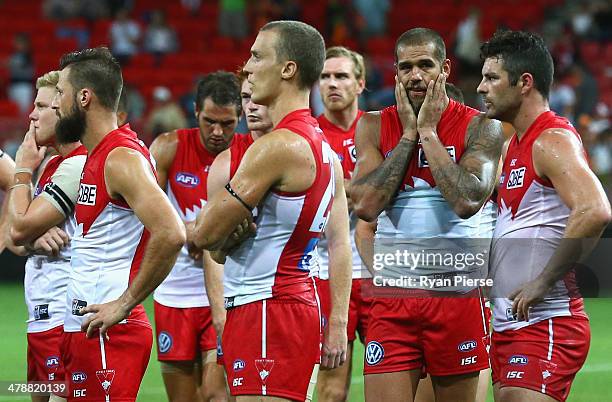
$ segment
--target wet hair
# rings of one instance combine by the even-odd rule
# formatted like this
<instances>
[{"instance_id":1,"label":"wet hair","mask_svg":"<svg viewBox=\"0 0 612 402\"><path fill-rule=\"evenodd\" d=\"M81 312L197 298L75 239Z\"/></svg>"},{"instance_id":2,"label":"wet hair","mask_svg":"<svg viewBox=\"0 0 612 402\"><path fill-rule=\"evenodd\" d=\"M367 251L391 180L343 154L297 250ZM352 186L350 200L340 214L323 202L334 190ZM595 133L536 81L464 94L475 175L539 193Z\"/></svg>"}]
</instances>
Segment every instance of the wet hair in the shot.
<instances>
[{"instance_id":1,"label":"wet hair","mask_svg":"<svg viewBox=\"0 0 612 402\"><path fill-rule=\"evenodd\" d=\"M204 105L205 99L210 98L216 104L222 106L232 105L236 107L237 115L240 116L242 112L240 92L241 85L236 74L225 71L217 71L206 75L197 83L196 100L196 110L201 111Z\"/></svg>"},{"instance_id":2,"label":"wet hair","mask_svg":"<svg viewBox=\"0 0 612 402\"><path fill-rule=\"evenodd\" d=\"M441 65L446 58L446 48L443 40L439 33L431 29L425 28L414 28L403 33L397 40L395 46L395 61L397 61L397 54L399 46L415 46L433 44L434 46L434 57Z\"/></svg>"},{"instance_id":3,"label":"wet hair","mask_svg":"<svg viewBox=\"0 0 612 402\"><path fill-rule=\"evenodd\" d=\"M535 34L523 31L516 31L507 30L503 31L497 31L490 40L481 45L481 57L483 60L489 58L498 58L503 61L502 67L508 74L509 81L512 86L516 85L520 77L524 73L530 73L533 77L535 87L544 98L548 100L553 80L554 68L552 57L542 38Z\"/></svg>"},{"instance_id":4,"label":"wet hair","mask_svg":"<svg viewBox=\"0 0 612 402\"><path fill-rule=\"evenodd\" d=\"M76 92L84 88L90 88L96 95L101 105L106 108L116 112L123 84L121 69L120 65L112 55L108 48L104 47L96 47L72 52L62 55L60 62L60 69L70 68L68 79L70 83L74 88Z\"/></svg>"},{"instance_id":5,"label":"wet hair","mask_svg":"<svg viewBox=\"0 0 612 402\"><path fill-rule=\"evenodd\" d=\"M331 58L342 57L346 58L352 61L354 66L353 71L357 80L363 79L364 81L366 77L366 72L363 57L362 55L345 47L341 46L335 46L327 49L326 54L325 61Z\"/></svg>"},{"instance_id":6,"label":"wet hair","mask_svg":"<svg viewBox=\"0 0 612 402\"><path fill-rule=\"evenodd\" d=\"M298 83L301 89L311 88L318 81L325 59L325 46L324 41L320 33L313 27L307 24L297 21L274 21L268 23L262 27L260 31L275 31L279 33L275 48L277 58L280 62L287 61L294 61L298 68Z\"/></svg>"}]
</instances>

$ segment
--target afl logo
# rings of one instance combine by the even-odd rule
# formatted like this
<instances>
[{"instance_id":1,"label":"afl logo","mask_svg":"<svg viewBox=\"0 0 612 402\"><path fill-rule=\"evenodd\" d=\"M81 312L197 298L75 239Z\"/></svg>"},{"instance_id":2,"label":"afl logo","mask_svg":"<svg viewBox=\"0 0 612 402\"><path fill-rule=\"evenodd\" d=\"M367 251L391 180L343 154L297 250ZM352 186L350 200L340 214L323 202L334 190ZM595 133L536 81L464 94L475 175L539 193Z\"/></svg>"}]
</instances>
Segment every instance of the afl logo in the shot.
<instances>
[{"instance_id":1,"label":"afl logo","mask_svg":"<svg viewBox=\"0 0 612 402\"><path fill-rule=\"evenodd\" d=\"M46 363L46 367L50 369L59 367L59 357L57 356L51 356L47 358Z\"/></svg>"},{"instance_id":2,"label":"afl logo","mask_svg":"<svg viewBox=\"0 0 612 402\"><path fill-rule=\"evenodd\" d=\"M527 365L528 363L528 359L526 356L522 355L515 355L511 356L508 362L508 364L513 365Z\"/></svg>"},{"instance_id":3,"label":"afl logo","mask_svg":"<svg viewBox=\"0 0 612 402\"><path fill-rule=\"evenodd\" d=\"M466 341L458 345L458 350L462 352L469 352L473 350L477 347L477 344L475 340L468 340L470 341Z\"/></svg>"},{"instance_id":4,"label":"afl logo","mask_svg":"<svg viewBox=\"0 0 612 402\"><path fill-rule=\"evenodd\" d=\"M76 372L72 373L72 381L77 384L85 382L87 378L87 375L83 372Z\"/></svg>"},{"instance_id":5,"label":"afl logo","mask_svg":"<svg viewBox=\"0 0 612 402\"><path fill-rule=\"evenodd\" d=\"M196 176L188 173L180 172L176 174L175 179L178 184L183 186L186 187L191 188L195 187L200 183L200 179Z\"/></svg>"},{"instance_id":6,"label":"afl logo","mask_svg":"<svg viewBox=\"0 0 612 402\"><path fill-rule=\"evenodd\" d=\"M366 363L371 366L380 363L384 357L384 349L380 343L375 341L371 341L367 344L365 353L366 357Z\"/></svg>"},{"instance_id":7,"label":"afl logo","mask_svg":"<svg viewBox=\"0 0 612 402\"><path fill-rule=\"evenodd\" d=\"M169 351L172 346L172 337L167 332L163 331L159 334L158 339L158 343L159 353L165 353Z\"/></svg>"},{"instance_id":8,"label":"afl logo","mask_svg":"<svg viewBox=\"0 0 612 402\"><path fill-rule=\"evenodd\" d=\"M236 371L234 372L243 370L245 367L245 363L244 361L240 359L236 359L233 363L233 370Z\"/></svg>"}]
</instances>

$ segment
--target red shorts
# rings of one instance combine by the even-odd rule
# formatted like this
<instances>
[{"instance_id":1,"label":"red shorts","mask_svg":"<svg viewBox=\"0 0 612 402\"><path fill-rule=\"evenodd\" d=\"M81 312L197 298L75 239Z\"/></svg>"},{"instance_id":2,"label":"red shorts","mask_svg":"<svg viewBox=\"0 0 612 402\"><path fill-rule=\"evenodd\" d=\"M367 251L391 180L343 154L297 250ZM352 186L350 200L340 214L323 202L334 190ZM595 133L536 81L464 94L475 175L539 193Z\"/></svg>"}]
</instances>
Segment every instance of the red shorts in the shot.
<instances>
[{"instance_id":1,"label":"red shorts","mask_svg":"<svg viewBox=\"0 0 612 402\"><path fill-rule=\"evenodd\" d=\"M165 306L154 301L155 324L159 361L180 361L193 360L200 355L200 352L216 349L216 335L212 322L211 307L176 308Z\"/></svg>"},{"instance_id":2,"label":"red shorts","mask_svg":"<svg viewBox=\"0 0 612 402\"><path fill-rule=\"evenodd\" d=\"M87 339L84 332L64 332L62 340L62 355L65 364L69 385L68 401L106 401L108 396L111 401L120 402L135 401L149 360L153 340L151 327L147 324L131 322L125 324L116 324L108 330L109 341L102 339L97 331L93 338Z\"/></svg>"},{"instance_id":3,"label":"red shorts","mask_svg":"<svg viewBox=\"0 0 612 402\"><path fill-rule=\"evenodd\" d=\"M55 381L59 382L64 381L65 377L64 367L60 352L61 339L63 332L63 326L61 325L46 331L27 334L28 349L27 350L27 358L28 368L27 377L28 381Z\"/></svg>"},{"instance_id":4,"label":"red shorts","mask_svg":"<svg viewBox=\"0 0 612 402\"><path fill-rule=\"evenodd\" d=\"M348 341L353 342L356 338L356 333L358 333L362 343L365 341L369 316L369 312L371 303L371 299L367 297L363 297L362 290L362 285L372 279L353 279L352 282L349 305L349 312L347 330ZM316 284L320 302L323 327L327 325L331 307L331 303L329 285L329 280L321 280L316 277Z\"/></svg>"},{"instance_id":5,"label":"red shorts","mask_svg":"<svg viewBox=\"0 0 612 402\"><path fill-rule=\"evenodd\" d=\"M365 354L364 374L377 374L421 369L425 366L428 373L434 376L447 376L475 372L489 367L487 347L489 342L488 327L486 320L483 300L477 288L471 294L453 297L409 297L373 298L371 307Z\"/></svg>"},{"instance_id":6,"label":"red shorts","mask_svg":"<svg viewBox=\"0 0 612 402\"><path fill-rule=\"evenodd\" d=\"M491 346L492 377L494 383L499 383L501 387L517 387L529 389L543 393L559 401L565 401L569 393L573 379L584 363L588 353L590 342L590 328L588 319L575 317L557 317L545 320L517 330L510 330L499 332L493 332Z\"/></svg>"},{"instance_id":7,"label":"red shorts","mask_svg":"<svg viewBox=\"0 0 612 402\"><path fill-rule=\"evenodd\" d=\"M310 380L316 365L320 362L321 332L318 305L285 298L274 298L241 305L228 310L222 340L224 364L231 395L258 395L273 396L302 401L306 398Z\"/></svg>"}]
</instances>

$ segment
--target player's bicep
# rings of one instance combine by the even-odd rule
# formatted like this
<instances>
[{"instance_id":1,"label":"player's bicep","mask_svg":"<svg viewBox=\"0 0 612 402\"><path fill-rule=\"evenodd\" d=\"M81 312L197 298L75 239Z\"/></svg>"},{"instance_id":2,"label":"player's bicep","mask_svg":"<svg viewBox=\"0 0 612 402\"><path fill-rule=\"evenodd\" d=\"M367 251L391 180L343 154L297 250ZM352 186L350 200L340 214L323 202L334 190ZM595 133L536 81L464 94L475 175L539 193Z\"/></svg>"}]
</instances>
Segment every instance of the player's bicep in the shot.
<instances>
[{"instance_id":1,"label":"player's bicep","mask_svg":"<svg viewBox=\"0 0 612 402\"><path fill-rule=\"evenodd\" d=\"M355 134L355 146L357 158L352 181L353 183L368 174L379 166L384 161L379 149L380 121L380 117L376 115L366 114L359 120Z\"/></svg>"},{"instance_id":2,"label":"player's bicep","mask_svg":"<svg viewBox=\"0 0 612 402\"><path fill-rule=\"evenodd\" d=\"M209 199L221 191L229 181L230 171L230 166L231 154L229 149L220 153L214 160L210 168L207 180L207 194Z\"/></svg>"},{"instance_id":3,"label":"player's bicep","mask_svg":"<svg viewBox=\"0 0 612 402\"><path fill-rule=\"evenodd\" d=\"M0 190L7 191L10 184L13 178L15 166L14 162L7 154L0 151L3 154L0 158Z\"/></svg>"},{"instance_id":4,"label":"player's bicep","mask_svg":"<svg viewBox=\"0 0 612 402\"><path fill-rule=\"evenodd\" d=\"M154 140L150 147L150 153L155 162L155 166L157 174L157 180L158 184L162 189L166 189L168 178L168 172L176 154L177 145L178 141L176 132L163 133Z\"/></svg>"},{"instance_id":5,"label":"player's bicep","mask_svg":"<svg viewBox=\"0 0 612 402\"><path fill-rule=\"evenodd\" d=\"M147 229L152 232L176 229L177 223L181 228L183 224L165 194L159 186L157 182L151 166L144 156L134 150L126 148L117 148L110 153L105 164L105 179L109 195L113 198L120 198L124 200Z\"/></svg>"},{"instance_id":6,"label":"player's bicep","mask_svg":"<svg viewBox=\"0 0 612 402\"><path fill-rule=\"evenodd\" d=\"M346 194L343 188L342 168L338 159L334 156L334 168L335 192L328 222L325 230L325 234L329 242L330 248L341 243L350 243L349 226L349 215Z\"/></svg>"}]
</instances>

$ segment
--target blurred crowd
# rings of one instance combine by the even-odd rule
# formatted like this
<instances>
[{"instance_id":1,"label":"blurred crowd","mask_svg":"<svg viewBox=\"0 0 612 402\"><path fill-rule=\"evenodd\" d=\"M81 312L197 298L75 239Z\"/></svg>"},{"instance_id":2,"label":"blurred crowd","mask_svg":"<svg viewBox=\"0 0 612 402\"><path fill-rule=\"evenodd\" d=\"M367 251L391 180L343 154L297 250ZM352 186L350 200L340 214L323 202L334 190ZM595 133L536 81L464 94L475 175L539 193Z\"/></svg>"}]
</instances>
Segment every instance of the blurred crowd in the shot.
<instances>
[{"instance_id":1,"label":"blurred crowd","mask_svg":"<svg viewBox=\"0 0 612 402\"><path fill-rule=\"evenodd\" d=\"M610 123L610 111L612 100L612 1L608 0L560 0L558 6L548 8L538 25L518 27L539 32L546 40L555 60L555 81L550 100L551 108L570 119L580 131L589 150L593 169L601 176L612 176L612 131ZM43 17L57 23L56 38L72 38L80 48L91 46L92 24L99 19L109 19L107 38L111 50L125 67L142 54L151 55L154 66L161 66L165 56L181 51L181 26L170 23L164 10L152 7L144 12L135 12L136 0L46 0L41 3ZM329 0L324 2L324 23L320 26L328 44L346 44L364 54L367 68L367 90L360 101L364 110L378 109L393 103L393 38L389 33L389 16L395 3L390 0ZM216 36L241 43L247 41L266 22L277 19L304 19L317 2L292 0L182 0L174 7L182 7L185 14L204 24L215 23L200 17L203 7L212 2L217 3ZM178 127L195 126L193 110L194 92L173 93L169 87L158 85L148 94L126 81L129 119L140 128L145 139L149 141L158 134ZM474 5L458 24L446 46L452 56L455 84L464 91L466 103L479 108L480 102L475 90L480 78L480 44L483 40L483 10ZM13 50L0 65L6 71L5 96L17 106L23 116L31 107L36 70L34 66L36 51L27 32L16 32L13 37ZM22 132L12 136L0 133L0 144L9 154L15 152ZM387 57L373 57L367 52L375 41L386 41ZM316 115L323 110L315 89L311 107ZM65 23L77 18L87 22L78 26ZM517 7L513 1L507 7Z\"/></svg>"}]
</instances>

